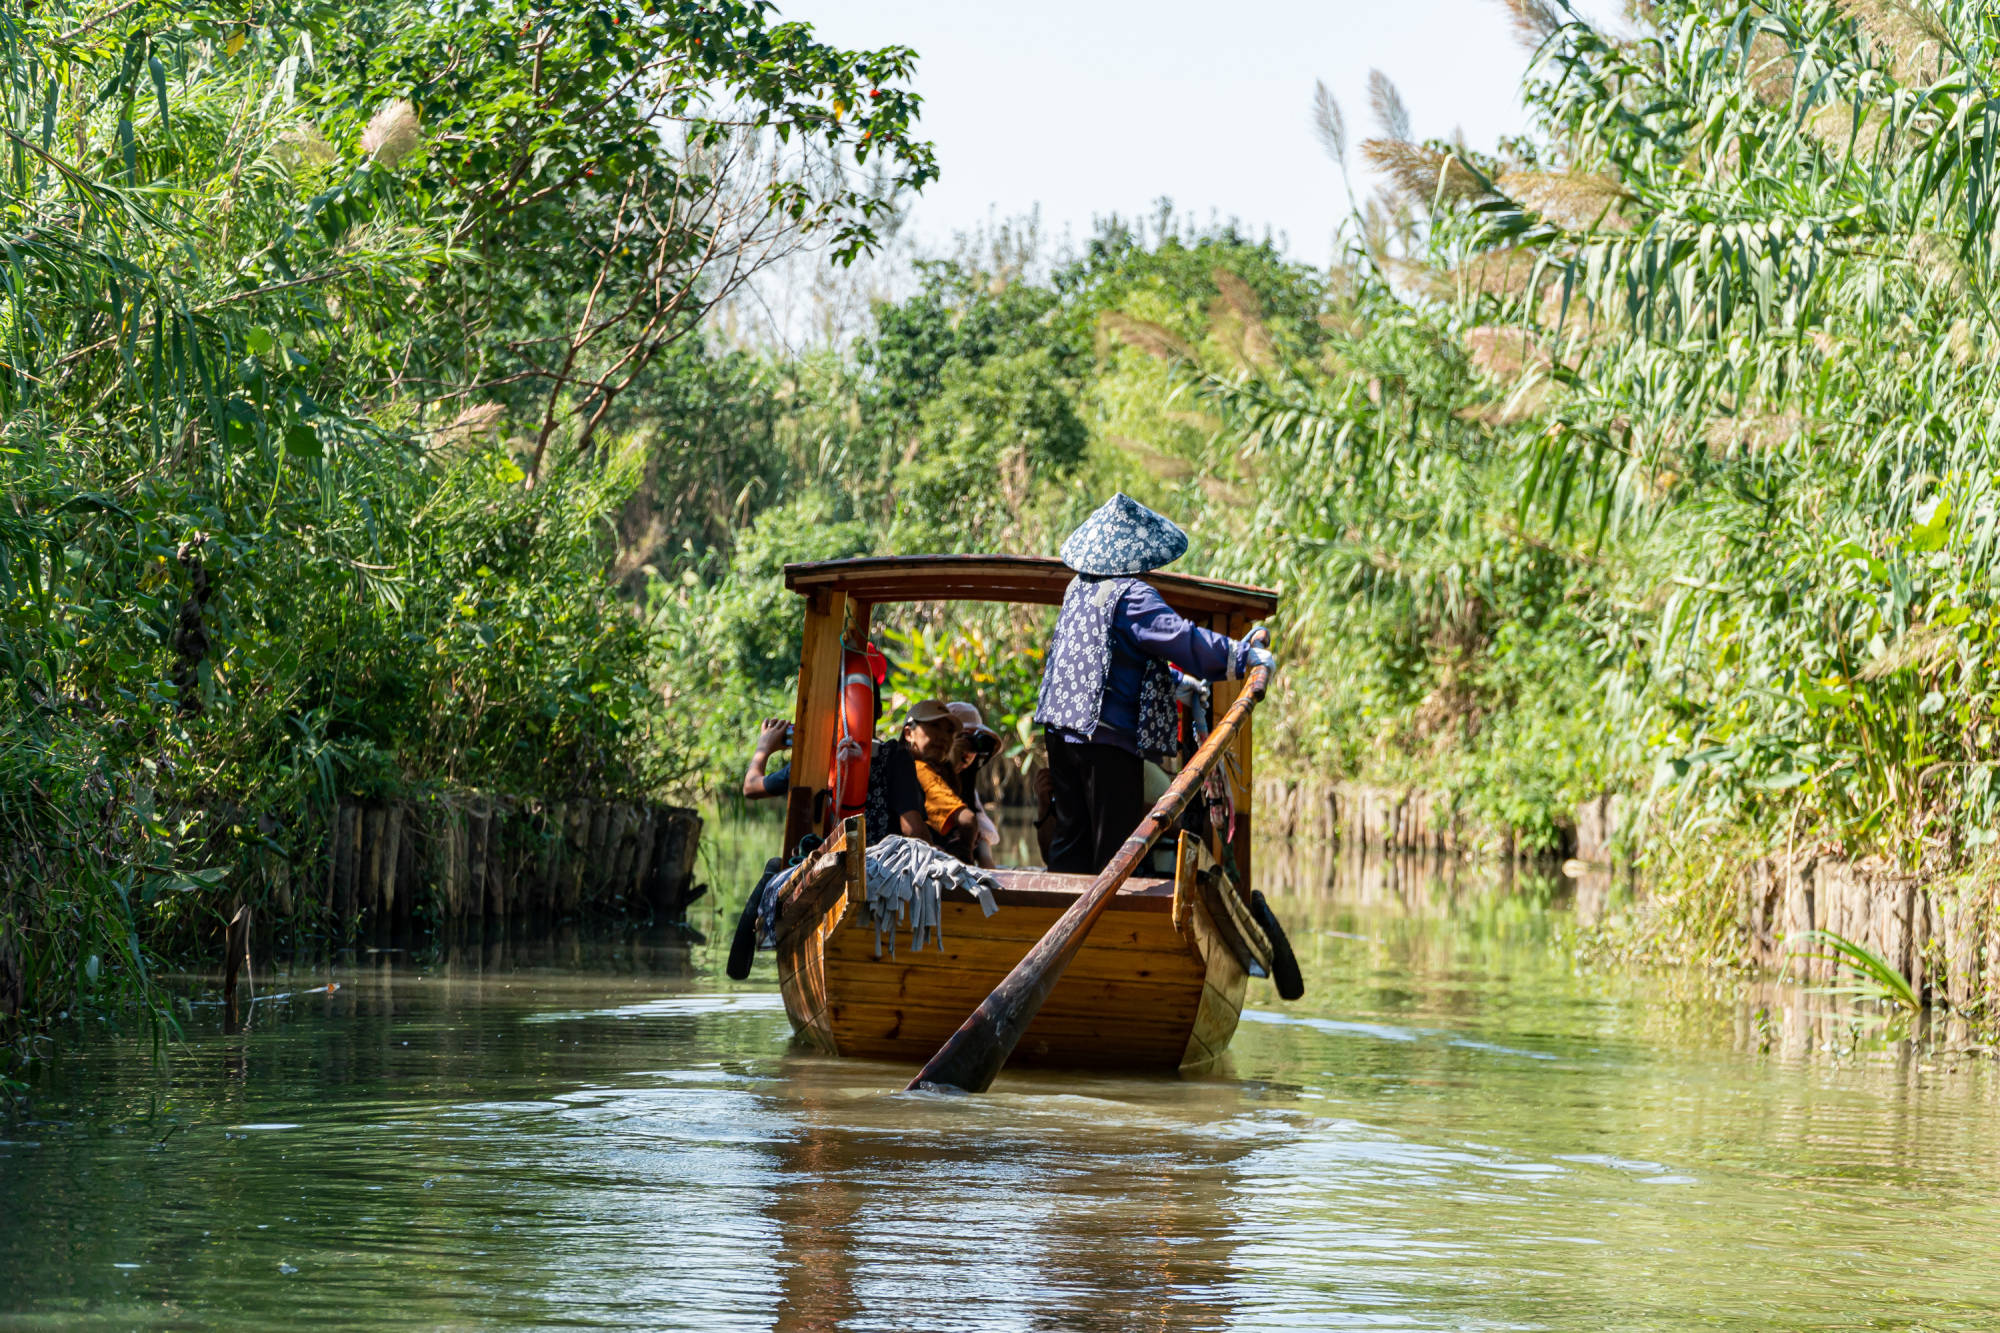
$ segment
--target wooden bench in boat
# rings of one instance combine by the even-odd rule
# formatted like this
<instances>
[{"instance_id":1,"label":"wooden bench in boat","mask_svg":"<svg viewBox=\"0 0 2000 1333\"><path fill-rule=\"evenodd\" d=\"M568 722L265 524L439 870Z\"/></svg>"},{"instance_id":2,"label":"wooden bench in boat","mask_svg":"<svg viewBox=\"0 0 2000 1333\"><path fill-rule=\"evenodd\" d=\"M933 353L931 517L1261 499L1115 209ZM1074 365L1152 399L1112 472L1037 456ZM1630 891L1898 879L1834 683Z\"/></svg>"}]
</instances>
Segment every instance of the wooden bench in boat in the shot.
<instances>
[{"instance_id":1,"label":"wooden bench in boat","mask_svg":"<svg viewBox=\"0 0 2000 1333\"><path fill-rule=\"evenodd\" d=\"M831 828L827 764L801 763L797 756L833 753L841 644L863 644L874 604L899 601L994 601L1059 605L1072 573L1053 559L1015 556L864 558L786 566L786 584L807 600L784 845L791 849L809 832L828 838L783 894L777 925L779 978L789 1018L802 1039L828 1054L921 1063L942 1044L1092 881L1089 876L1003 868L995 915L986 918L969 894L947 894L941 910L941 946L912 951L907 928L880 943L866 907L863 871L867 830L858 816ZM1238 818L1230 847L1240 880L1232 883L1218 865L1222 844L1182 833L1173 878L1133 879L1117 895L1015 1049L1017 1062L1104 1068L1205 1070L1220 1058L1237 1026L1248 978L1269 972L1270 943L1251 918L1242 888L1250 867L1251 730L1243 726L1227 777ZM1146 578L1181 615L1239 637L1276 607L1276 593L1224 582L1155 573ZM1234 699L1237 685L1214 686L1216 716Z\"/></svg>"}]
</instances>

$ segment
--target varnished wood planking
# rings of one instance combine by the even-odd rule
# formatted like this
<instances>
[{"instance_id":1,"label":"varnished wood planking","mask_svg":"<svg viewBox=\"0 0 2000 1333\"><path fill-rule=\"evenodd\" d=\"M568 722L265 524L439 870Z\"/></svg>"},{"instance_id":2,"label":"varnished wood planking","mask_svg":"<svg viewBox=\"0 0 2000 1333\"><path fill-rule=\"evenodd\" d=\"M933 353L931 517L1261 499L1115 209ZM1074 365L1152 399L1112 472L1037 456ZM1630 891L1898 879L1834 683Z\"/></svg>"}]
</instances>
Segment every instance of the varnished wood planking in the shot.
<instances>
[{"instance_id":1,"label":"varnished wood planking","mask_svg":"<svg viewBox=\"0 0 2000 1333\"><path fill-rule=\"evenodd\" d=\"M1139 1016L1085 1012L1040 1011L1030 1029L1046 1035L1077 1036L1099 1035L1113 1040L1143 1038L1151 1041L1184 1043L1195 1019L1195 1005L1191 1002L1170 1010ZM845 1049L848 1035L870 1034L881 1036L897 1029L897 1023L923 1025L925 1029L946 1036L963 1022L967 1012L956 1006L938 1006L915 1002L833 1001L828 1008L829 1018ZM1115 1045L1100 1052L1103 1057L1118 1049Z\"/></svg>"},{"instance_id":2,"label":"varnished wood planking","mask_svg":"<svg viewBox=\"0 0 2000 1333\"><path fill-rule=\"evenodd\" d=\"M1212 1049L1220 1049L1226 1046L1240 1019L1241 1005L1212 982L1204 982L1194 1023L1196 1033L1203 1036L1205 1044Z\"/></svg>"},{"instance_id":3,"label":"varnished wood planking","mask_svg":"<svg viewBox=\"0 0 2000 1333\"><path fill-rule=\"evenodd\" d=\"M1016 1052L1024 1061L1170 1068L1179 1062L1198 1016L1202 975L1186 954L1155 958L1173 975L1161 980L1140 979L1116 959L1090 959L1087 948L1055 987ZM919 964L906 952L895 961L839 954L860 935L872 945L872 933L848 929L830 939L828 1024L842 1053L915 1060L927 1058L959 1025L1012 966L1026 947L1012 941L1003 951L986 953L980 966L954 965L948 954L926 953ZM1125 960L1149 956L1137 951L1125 951Z\"/></svg>"},{"instance_id":4,"label":"varnished wood planking","mask_svg":"<svg viewBox=\"0 0 2000 1333\"><path fill-rule=\"evenodd\" d=\"M1016 964L1026 951L1018 942L996 947L973 941L962 946L948 941L944 952L929 949L914 955L905 944L892 959L886 952L877 960L870 951L871 936L857 943L846 930L827 942L825 957L835 992L849 983L878 984L880 978L910 976L910 985L957 988L974 984L954 982L957 975L982 977L988 990ZM1082 951L1064 974L1064 981L1114 982L1130 981L1195 990L1207 972L1199 961L1186 956L1169 956L1146 950Z\"/></svg>"},{"instance_id":5,"label":"varnished wood planking","mask_svg":"<svg viewBox=\"0 0 2000 1333\"><path fill-rule=\"evenodd\" d=\"M811 1044L830 1053L838 1053L838 1046L828 1023L823 958L815 940L812 947L803 950L796 960L796 966L781 982L781 990L795 1030Z\"/></svg>"},{"instance_id":6,"label":"varnished wood planking","mask_svg":"<svg viewBox=\"0 0 2000 1333\"><path fill-rule=\"evenodd\" d=\"M1179 1072L1185 1075L1204 1074L1210 1072L1220 1063L1223 1053L1209 1048L1197 1034L1191 1034L1177 1066Z\"/></svg>"},{"instance_id":7,"label":"varnished wood planking","mask_svg":"<svg viewBox=\"0 0 2000 1333\"><path fill-rule=\"evenodd\" d=\"M897 956L874 958L875 934L861 907L836 892L826 914L805 929L785 932L795 943L781 959L787 1009L803 1036L817 1046L848 1056L913 1061L926 1059L1060 915L1061 895L1039 894L1054 904L1004 907L989 919L968 899L942 903L944 949L909 950L907 929L899 926ZM1049 998L1016 1052L1023 1062L1135 1068L1206 1067L1234 1032L1228 998L1229 971L1241 972L1200 907L1189 929L1175 930L1171 889L1140 911L1109 911Z\"/></svg>"},{"instance_id":8,"label":"varnished wood planking","mask_svg":"<svg viewBox=\"0 0 2000 1333\"><path fill-rule=\"evenodd\" d=\"M1123 975L1141 969L1160 974L1177 965L1183 975L1200 976L1202 960L1191 948L1176 947L1175 942L1129 935L1092 947L1086 947L1072 967L1087 959L1106 975ZM900 935L894 953L895 959L943 966L999 964L1005 971L1026 954L1039 937L989 938L946 930L941 948L934 942L919 953L912 950L907 934ZM875 937L871 926L857 930L850 925L831 946L841 958L872 961L875 957ZM891 958L886 936L881 949L881 962Z\"/></svg>"},{"instance_id":9,"label":"varnished wood planking","mask_svg":"<svg viewBox=\"0 0 2000 1333\"><path fill-rule=\"evenodd\" d=\"M984 921L969 904L962 916L944 912L942 950L933 942L920 952L910 949L908 930L899 928L893 959L885 935L879 960L876 956L876 936L864 912L857 912L827 940L828 960L841 969L908 965L936 972L972 969L1005 975L1042 936L1057 917L1052 912L1027 921L1025 913L1012 914L1004 933L993 930L1006 911ZM1137 924L1106 920L1091 935L1065 975L1106 978L1140 977L1198 984L1207 969L1193 942L1172 931L1168 917Z\"/></svg>"},{"instance_id":10,"label":"varnished wood planking","mask_svg":"<svg viewBox=\"0 0 2000 1333\"><path fill-rule=\"evenodd\" d=\"M1228 1047L1238 1026L1248 978L1233 950L1223 943L1204 905L1197 903L1194 913L1197 932L1205 937L1204 951L1209 962L1202 989L1199 1008L1183 1064L1202 1069L1214 1063Z\"/></svg>"},{"instance_id":11,"label":"varnished wood planking","mask_svg":"<svg viewBox=\"0 0 2000 1333\"><path fill-rule=\"evenodd\" d=\"M1141 952L1188 953L1187 949L1176 937L1166 916L1157 918L1157 923L1132 923L1107 913L1099 928L1091 932L1090 942L1085 946L1103 952ZM994 946L1015 945L1022 954L1036 942L1060 913L1036 914L1042 928L1033 928L1018 920L988 933L969 923L961 923L955 931L951 922L946 922L943 937L947 950L957 944L960 937ZM908 931L902 928L899 933L898 952L908 951ZM873 928L864 924L855 928L866 930L871 951L873 947Z\"/></svg>"},{"instance_id":12,"label":"varnished wood planking","mask_svg":"<svg viewBox=\"0 0 2000 1333\"><path fill-rule=\"evenodd\" d=\"M860 600L874 602L960 600L1058 605L1075 573L1054 558L1012 555L922 555L918 556L864 557L834 561L788 564L783 571L787 587L802 594L837 588ZM1146 579L1170 606L1188 618L1236 612L1265 617L1275 611L1279 598L1274 590L1155 570Z\"/></svg>"},{"instance_id":13,"label":"varnished wood planking","mask_svg":"<svg viewBox=\"0 0 2000 1333\"><path fill-rule=\"evenodd\" d=\"M991 917L985 917L970 900L947 900L941 904L940 919L947 948L959 939L1020 942L1024 949L1040 939L1061 914L1060 910L1043 907L1002 907ZM1108 910L1088 938L1086 948L1159 950L1186 953L1190 948L1173 929L1170 912L1129 913L1115 910ZM865 914L858 914L850 929L865 932L872 950L873 927L867 924ZM899 950L906 948L908 936L907 926L898 926Z\"/></svg>"},{"instance_id":14,"label":"varnished wood planking","mask_svg":"<svg viewBox=\"0 0 2000 1333\"><path fill-rule=\"evenodd\" d=\"M954 971L878 964L838 969L837 1000L887 1004L918 1003L968 1014L1006 974L1004 970ZM1192 987L1183 979L1164 980L1076 977L1066 972L1046 1003L1062 1012L1097 1013L1143 1018L1150 1014L1185 1013L1192 1018L1196 1008L1189 997L1199 995L1202 981Z\"/></svg>"},{"instance_id":15,"label":"varnished wood planking","mask_svg":"<svg viewBox=\"0 0 2000 1333\"><path fill-rule=\"evenodd\" d=\"M869 644L872 631L872 603L850 590L848 596L845 627L843 633L844 643L859 647Z\"/></svg>"},{"instance_id":16,"label":"varnished wood planking","mask_svg":"<svg viewBox=\"0 0 2000 1333\"><path fill-rule=\"evenodd\" d=\"M1016 1048L1011 1064L1099 1070L1112 1067L1135 1070L1171 1071L1177 1069L1177 1042L1171 1039L1154 1040L1111 1034L1072 1038L1060 1037L1043 1038L1032 1027ZM1106 1052L1118 1050L1116 1060L1108 1059Z\"/></svg>"},{"instance_id":17,"label":"varnished wood planking","mask_svg":"<svg viewBox=\"0 0 2000 1333\"><path fill-rule=\"evenodd\" d=\"M1035 1022L1017 1045L1016 1058L1019 1063L1080 1066L1095 1069L1146 1069L1164 1071L1177 1069L1186 1055L1187 1027L1136 1029L1107 1023L1091 1027ZM921 1064L957 1031L962 1020L938 1010L878 1010L870 1011L835 1011L831 1019L840 1054Z\"/></svg>"},{"instance_id":18,"label":"varnished wood planking","mask_svg":"<svg viewBox=\"0 0 2000 1333\"><path fill-rule=\"evenodd\" d=\"M828 1019L825 942L837 931L849 907L844 893L837 895L828 911L817 921L802 929L793 931L779 950L780 989L794 1030L816 1048L835 1055L842 1052Z\"/></svg>"},{"instance_id":19,"label":"varnished wood planking","mask_svg":"<svg viewBox=\"0 0 2000 1333\"><path fill-rule=\"evenodd\" d=\"M1273 956L1269 940L1252 916L1239 888L1220 875L1212 875L1199 887L1198 898L1207 911L1207 921L1247 973L1253 964L1268 976Z\"/></svg>"},{"instance_id":20,"label":"varnished wood planking","mask_svg":"<svg viewBox=\"0 0 2000 1333\"><path fill-rule=\"evenodd\" d=\"M1029 906L1066 906L1090 888L1094 876L1057 873L1038 870L1002 869L993 872L999 885L995 901L1004 903L1015 902ZM1115 893L1113 901L1120 910L1163 910L1171 897L1171 879L1148 875L1131 878ZM954 892L961 899L970 896Z\"/></svg>"},{"instance_id":21,"label":"varnished wood planking","mask_svg":"<svg viewBox=\"0 0 2000 1333\"><path fill-rule=\"evenodd\" d=\"M896 958L874 958L874 931L858 912L825 940L830 1028L842 1053L921 1061L946 1039L1060 914L1052 910L1004 908L988 919L968 902L943 905L944 950L910 951L905 931ZM1197 1018L1205 968L1188 943L1171 929L1171 917L1149 913L1119 922L1108 917L1064 975L1024 1037L1018 1055L1029 1062L1168 1068L1178 1063Z\"/></svg>"},{"instance_id":22,"label":"varnished wood planking","mask_svg":"<svg viewBox=\"0 0 2000 1333\"><path fill-rule=\"evenodd\" d=\"M784 850L787 855L803 835L816 829L820 794L827 790L835 730L842 634L848 594L839 589L817 591L809 598L802 642L800 672L795 716L792 778L787 797Z\"/></svg>"},{"instance_id":23,"label":"varnished wood planking","mask_svg":"<svg viewBox=\"0 0 2000 1333\"><path fill-rule=\"evenodd\" d=\"M1100 1066L1172 1068L1178 1064L1187 1043L1187 1023L1154 1023L1141 1027L1115 1019L1049 1015L1046 1010L1030 1026L1017 1049L1017 1057L1029 1062ZM955 1031L965 1016L954 1011L913 1006L887 1006L835 1003L828 1014L842 1054L921 1062Z\"/></svg>"},{"instance_id":24,"label":"varnished wood planking","mask_svg":"<svg viewBox=\"0 0 2000 1333\"><path fill-rule=\"evenodd\" d=\"M779 918L781 987L794 1025L822 1042L848 1047L836 1030L868 993L884 989L905 1006L875 1016L895 1026L921 1019L955 1027L957 1008L1011 968L1085 887L1085 878L1017 871L1003 876L1000 924L974 920L970 903L947 904L944 949L896 959L885 971L872 931L853 919L860 911L842 885L829 892L818 881L790 920ZM1241 960L1221 946L1212 913L1235 903L1194 906L1171 885L1157 882L1119 895L1066 975L1083 1029L1073 1053L1092 1063L1158 1062L1161 1053L1142 1025L1165 1019L1168 1030L1189 1024L1184 1050L1197 1061L1212 1059L1211 1041L1227 1042L1242 992ZM787 567L787 584L808 598L796 718L797 753L807 755L787 804L787 846L822 819L826 792L817 757L831 754L842 620L849 621L849 642L864 641L872 602L933 598L1057 602L1072 576L1058 562L1044 558L959 556L873 559ZM1171 605L1238 636L1278 604L1273 592L1163 574L1153 579ZM1248 878L1252 736L1246 725L1236 740L1233 790L1239 812L1237 865ZM1046 1055L1072 1039L1056 1031L1068 1018L1059 1004L1044 1035L1031 1027L1023 1056ZM954 998L927 1018L910 997L917 985ZM1217 709L1227 708L1241 687L1217 690ZM917 1059L929 1053L920 1049L896 1052Z\"/></svg>"}]
</instances>

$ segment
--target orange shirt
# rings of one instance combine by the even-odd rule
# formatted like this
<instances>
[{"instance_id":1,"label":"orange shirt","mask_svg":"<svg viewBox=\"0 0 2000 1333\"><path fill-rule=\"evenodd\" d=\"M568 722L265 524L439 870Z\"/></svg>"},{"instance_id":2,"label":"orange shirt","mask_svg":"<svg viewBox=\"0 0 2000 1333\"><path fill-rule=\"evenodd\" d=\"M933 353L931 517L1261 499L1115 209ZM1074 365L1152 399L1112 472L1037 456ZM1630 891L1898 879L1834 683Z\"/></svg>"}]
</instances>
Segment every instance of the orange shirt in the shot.
<instances>
[{"instance_id":1,"label":"orange shirt","mask_svg":"<svg viewBox=\"0 0 2000 1333\"><path fill-rule=\"evenodd\" d=\"M926 822L935 833L941 836L953 832L953 821L958 811L967 807L956 786L942 769L927 761L918 760L915 765L919 783L924 793Z\"/></svg>"}]
</instances>

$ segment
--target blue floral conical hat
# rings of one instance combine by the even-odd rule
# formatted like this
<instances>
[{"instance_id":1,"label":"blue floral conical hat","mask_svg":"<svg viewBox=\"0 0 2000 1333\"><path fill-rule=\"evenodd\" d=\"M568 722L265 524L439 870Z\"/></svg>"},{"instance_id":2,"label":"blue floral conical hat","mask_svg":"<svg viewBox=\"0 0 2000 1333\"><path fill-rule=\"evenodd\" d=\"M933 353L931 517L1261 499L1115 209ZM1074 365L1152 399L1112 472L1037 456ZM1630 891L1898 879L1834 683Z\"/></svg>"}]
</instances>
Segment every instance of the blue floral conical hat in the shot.
<instances>
[{"instance_id":1,"label":"blue floral conical hat","mask_svg":"<svg viewBox=\"0 0 2000 1333\"><path fill-rule=\"evenodd\" d=\"M1184 555L1188 545L1187 535L1173 522L1120 492L1114 495L1071 534L1061 547L1060 557L1067 566L1081 574L1097 576L1135 575L1161 567Z\"/></svg>"}]
</instances>

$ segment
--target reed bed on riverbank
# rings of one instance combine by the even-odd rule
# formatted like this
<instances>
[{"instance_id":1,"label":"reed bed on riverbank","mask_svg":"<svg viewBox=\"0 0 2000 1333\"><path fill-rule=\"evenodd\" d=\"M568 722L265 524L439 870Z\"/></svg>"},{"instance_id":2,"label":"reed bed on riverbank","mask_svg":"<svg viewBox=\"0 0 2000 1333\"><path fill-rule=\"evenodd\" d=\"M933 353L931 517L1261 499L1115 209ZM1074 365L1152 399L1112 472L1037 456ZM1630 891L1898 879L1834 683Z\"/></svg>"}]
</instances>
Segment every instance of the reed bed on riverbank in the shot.
<instances>
[{"instance_id":1,"label":"reed bed on riverbank","mask_svg":"<svg viewBox=\"0 0 2000 1333\"><path fill-rule=\"evenodd\" d=\"M1471 770L1496 787L1599 781L1645 795L1669 928L1695 957L1727 951L1739 921L1729 853L1815 848L1937 877L1971 864L1996 837L1993 424L2000 401L2000 335L1988 299L2000 205L1989 164L2000 113L1990 91L2000 50L1973 4L1900 11L1862 4L1652 6L1634 37L1613 37L1560 8L1522 10L1538 64L1525 89L1537 131L1494 157L1443 141L1397 143L1400 188L1359 238L1355 287L1331 351L1342 373L1311 367L1200 382L1223 417L1216 467L1237 459L1270 479L1240 530L1282 534L1247 571L1299 581L1294 614L1337 629L1309 638L1345 648L1358 630L1376 663L1411 662L1392 750L1431 738L1445 759L1471 751L1450 730L1500 732L1499 765ZM1353 687L1319 696L1334 719L1353 715ZM1549 673L1508 693L1509 659Z\"/></svg>"}]
</instances>

